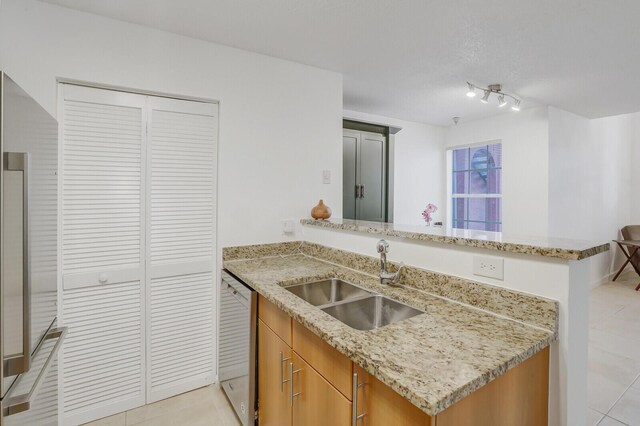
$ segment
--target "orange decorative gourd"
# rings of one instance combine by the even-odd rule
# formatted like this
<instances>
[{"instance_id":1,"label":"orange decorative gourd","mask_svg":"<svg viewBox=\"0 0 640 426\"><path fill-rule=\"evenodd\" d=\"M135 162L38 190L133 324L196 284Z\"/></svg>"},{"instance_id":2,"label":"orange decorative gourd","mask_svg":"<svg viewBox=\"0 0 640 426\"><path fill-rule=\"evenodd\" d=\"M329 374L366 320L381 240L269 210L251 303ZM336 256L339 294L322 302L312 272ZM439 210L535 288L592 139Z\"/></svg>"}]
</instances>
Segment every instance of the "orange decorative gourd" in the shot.
<instances>
[{"instance_id":1,"label":"orange decorative gourd","mask_svg":"<svg viewBox=\"0 0 640 426\"><path fill-rule=\"evenodd\" d=\"M311 210L311 214L312 218L316 219L327 219L331 217L332 212L330 208L324 204L323 200L321 199L317 205Z\"/></svg>"}]
</instances>

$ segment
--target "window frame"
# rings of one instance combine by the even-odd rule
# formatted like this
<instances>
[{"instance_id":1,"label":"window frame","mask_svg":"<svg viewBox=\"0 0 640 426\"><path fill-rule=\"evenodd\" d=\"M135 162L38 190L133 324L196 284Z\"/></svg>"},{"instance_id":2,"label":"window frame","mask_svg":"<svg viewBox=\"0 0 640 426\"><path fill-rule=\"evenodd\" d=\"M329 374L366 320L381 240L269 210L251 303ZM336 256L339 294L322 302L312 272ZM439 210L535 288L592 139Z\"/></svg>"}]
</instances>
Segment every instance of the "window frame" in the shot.
<instances>
[{"instance_id":1,"label":"window frame","mask_svg":"<svg viewBox=\"0 0 640 426\"><path fill-rule=\"evenodd\" d=\"M490 193L480 194L458 193L453 193L453 151L462 149L475 148L486 146L499 144L503 148L501 139L498 139L468 144L464 144L446 147L446 166L447 198L447 215L449 223L448 228L482 232L502 232L504 221L502 216L503 206L502 202L504 189L502 181L502 171L500 178L500 193ZM470 221L463 219L463 223L481 223L485 224L490 223L495 224L499 224L500 231L475 230L467 228L460 228L454 227L454 217L453 198L464 199L486 199L491 198L500 200L500 222L488 221ZM500 171L504 169L501 161ZM471 162L471 157L468 161Z\"/></svg>"}]
</instances>

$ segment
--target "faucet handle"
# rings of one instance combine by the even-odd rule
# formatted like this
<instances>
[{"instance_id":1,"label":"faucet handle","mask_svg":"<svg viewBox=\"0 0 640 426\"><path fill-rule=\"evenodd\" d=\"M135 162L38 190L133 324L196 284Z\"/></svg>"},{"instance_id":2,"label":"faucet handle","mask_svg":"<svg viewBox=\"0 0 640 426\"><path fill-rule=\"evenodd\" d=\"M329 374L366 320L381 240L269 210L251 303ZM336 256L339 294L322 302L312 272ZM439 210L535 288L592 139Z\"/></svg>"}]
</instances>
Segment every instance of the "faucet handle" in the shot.
<instances>
[{"instance_id":1,"label":"faucet handle","mask_svg":"<svg viewBox=\"0 0 640 426\"><path fill-rule=\"evenodd\" d=\"M388 253L389 247L389 245L387 241L383 239L381 239L377 244L377 252L380 253Z\"/></svg>"}]
</instances>

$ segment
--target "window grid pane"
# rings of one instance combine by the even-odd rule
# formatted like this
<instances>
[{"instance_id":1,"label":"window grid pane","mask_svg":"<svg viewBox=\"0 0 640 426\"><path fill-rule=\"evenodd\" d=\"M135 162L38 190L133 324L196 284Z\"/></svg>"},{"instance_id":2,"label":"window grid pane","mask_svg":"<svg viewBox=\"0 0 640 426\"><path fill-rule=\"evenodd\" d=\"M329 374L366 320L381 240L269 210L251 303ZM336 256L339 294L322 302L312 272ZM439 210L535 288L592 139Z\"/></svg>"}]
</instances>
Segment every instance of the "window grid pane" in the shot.
<instances>
[{"instance_id":1,"label":"window grid pane","mask_svg":"<svg viewBox=\"0 0 640 426\"><path fill-rule=\"evenodd\" d=\"M452 227L456 228L491 231L497 232L501 231L502 218L501 205L501 195L502 159L501 144L491 144L457 149L452 151L452 193L456 195L452 196ZM477 198L478 194L484 197Z\"/></svg>"}]
</instances>

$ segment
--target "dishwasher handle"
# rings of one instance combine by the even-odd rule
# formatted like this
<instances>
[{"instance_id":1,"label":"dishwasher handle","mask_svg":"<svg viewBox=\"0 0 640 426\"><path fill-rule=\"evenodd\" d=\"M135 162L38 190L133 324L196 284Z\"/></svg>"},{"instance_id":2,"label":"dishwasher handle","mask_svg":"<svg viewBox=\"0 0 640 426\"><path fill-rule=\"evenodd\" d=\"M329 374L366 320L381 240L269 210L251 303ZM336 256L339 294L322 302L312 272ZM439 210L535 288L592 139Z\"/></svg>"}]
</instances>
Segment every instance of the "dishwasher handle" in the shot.
<instances>
[{"instance_id":1,"label":"dishwasher handle","mask_svg":"<svg viewBox=\"0 0 640 426\"><path fill-rule=\"evenodd\" d=\"M233 286L230 283L223 279L222 284L223 282L223 286L227 292L227 293L233 297L244 306L248 309L250 308L250 301L240 292Z\"/></svg>"}]
</instances>

